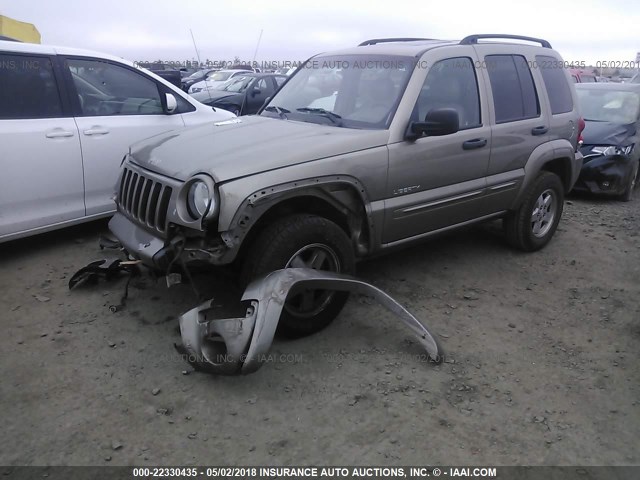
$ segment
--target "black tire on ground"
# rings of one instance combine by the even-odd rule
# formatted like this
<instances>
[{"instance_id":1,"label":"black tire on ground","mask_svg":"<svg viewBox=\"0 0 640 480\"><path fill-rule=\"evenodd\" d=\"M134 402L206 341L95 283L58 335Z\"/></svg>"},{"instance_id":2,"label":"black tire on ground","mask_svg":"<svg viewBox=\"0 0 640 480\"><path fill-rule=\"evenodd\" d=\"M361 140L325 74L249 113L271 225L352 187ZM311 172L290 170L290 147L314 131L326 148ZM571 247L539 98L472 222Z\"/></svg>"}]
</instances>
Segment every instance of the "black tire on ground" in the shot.
<instances>
[{"instance_id":1,"label":"black tire on ground","mask_svg":"<svg viewBox=\"0 0 640 480\"><path fill-rule=\"evenodd\" d=\"M355 271L355 258L349 237L338 225L322 217L305 214L297 214L282 218L265 228L254 241L244 262L241 277L242 285L246 285L252 280L273 271L290 266L305 266L336 271L352 275ZM339 313L344 306L349 296L347 292L306 291L288 299L279 322L278 333L286 337L295 338L312 334L326 327Z\"/></svg>"},{"instance_id":2,"label":"black tire on ground","mask_svg":"<svg viewBox=\"0 0 640 480\"><path fill-rule=\"evenodd\" d=\"M519 208L504 218L504 228L508 242L514 247L524 251L531 252L543 248L552 238L556 230L563 211L564 199L564 188L561 180L556 174L542 170L524 194L524 198Z\"/></svg>"},{"instance_id":3,"label":"black tire on ground","mask_svg":"<svg viewBox=\"0 0 640 480\"><path fill-rule=\"evenodd\" d=\"M625 202L631 201L634 191L637 185L638 179L638 172L640 161L636 162L624 192L621 196L620 199Z\"/></svg>"}]
</instances>

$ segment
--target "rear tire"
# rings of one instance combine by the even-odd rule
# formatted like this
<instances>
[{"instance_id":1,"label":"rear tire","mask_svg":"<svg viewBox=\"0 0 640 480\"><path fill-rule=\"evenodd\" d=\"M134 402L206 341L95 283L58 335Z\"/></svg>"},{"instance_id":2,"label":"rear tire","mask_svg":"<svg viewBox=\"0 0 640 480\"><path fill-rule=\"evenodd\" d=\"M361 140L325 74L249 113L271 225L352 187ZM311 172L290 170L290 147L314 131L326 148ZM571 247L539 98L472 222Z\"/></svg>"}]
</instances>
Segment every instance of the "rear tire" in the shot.
<instances>
[{"instance_id":1,"label":"rear tire","mask_svg":"<svg viewBox=\"0 0 640 480\"><path fill-rule=\"evenodd\" d=\"M351 274L355 273L355 258L349 237L338 225L322 217L305 214L298 214L282 218L264 229L251 245L243 267L241 279L244 286L254 279L276 270L291 267L305 267ZM313 291L306 290L300 294L288 298L279 321L278 332L285 337L296 338L312 334L328 326L342 309L350 295L346 292Z\"/></svg>"},{"instance_id":2,"label":"rear tire","mask_svg":"<svg viewBox=\"0 0 640 480\"><path fill-rule=\"evenodd\" d=\"M633 168L632 173L629 180L626 188L624 192L621 197L621 201L627 202L631 201L633 194L637 184L638 176L638 172L640 161L640 159Z\"/></svg>"},{"instance_id":3,"label":"rear tire","mask_svg":"<svg viewBox=\"0 0 640 480\"><path fill-rule=\"evenodd\" d=\"M556 230L563 211L564 197L564 187L559 177L553 173L542 170L524 194L524 198L519 208L504 218L504 225L507 241L514 247L524 251L531 252L543 248L552 238Z\"/></svg>"}]
</instances>

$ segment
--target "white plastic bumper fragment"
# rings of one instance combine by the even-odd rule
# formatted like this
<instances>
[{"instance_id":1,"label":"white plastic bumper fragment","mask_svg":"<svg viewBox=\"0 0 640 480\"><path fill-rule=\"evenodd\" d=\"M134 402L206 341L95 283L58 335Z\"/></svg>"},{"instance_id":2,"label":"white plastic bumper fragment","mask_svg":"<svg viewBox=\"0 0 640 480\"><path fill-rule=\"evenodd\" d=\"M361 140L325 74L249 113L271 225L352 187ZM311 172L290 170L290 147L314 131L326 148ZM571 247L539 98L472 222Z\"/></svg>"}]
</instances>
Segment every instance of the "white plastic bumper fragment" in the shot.
<instances>
[{"instance_id":1,"label":"white plastic bumper fragment","mask_svg":"<svg viewBox=\"0 0 640 480\"><path fill-rule=\"evenodd\" d=\"M252 373L259 369L267 358L286 299L291 294L302 289L315 289L353 292L373 297L383 306L400 318L414 333L434 363L442 363L444 354L436 339L420 321L390 296L375 286L349 276L325 271L302 268L289 268L272 272L261 279L253 281L246 289L241 300L249 304L245 316L241 318L219 319L212 318L213 310L212 302L208 301L182 315L179 320L183 345L181 349L189 363L198 370L223 375L235 375Z\"/></svg>"}]
</instances>

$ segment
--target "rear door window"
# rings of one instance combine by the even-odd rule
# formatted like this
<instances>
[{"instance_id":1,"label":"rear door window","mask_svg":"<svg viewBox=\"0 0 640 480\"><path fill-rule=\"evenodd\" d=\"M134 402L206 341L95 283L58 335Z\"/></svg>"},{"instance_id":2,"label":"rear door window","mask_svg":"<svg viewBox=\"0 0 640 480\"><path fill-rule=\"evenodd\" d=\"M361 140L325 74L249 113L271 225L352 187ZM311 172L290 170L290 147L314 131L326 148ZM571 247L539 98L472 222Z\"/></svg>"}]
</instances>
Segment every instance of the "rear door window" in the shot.
<instances>
[{"instance_id":1,"label":"rear door window","mask_svg":"<svg viewBox=\"0 0 640 480\"><path fill-rule=\"evenodd\" d=\"M51 60L47 57L5 54L0 54L0 119L25 119L62 117L62 105L57 83L53 71Z\"/></svg>"},{"instance_id":2,"label":"rear door window","mask_svg":"<svg viewBox=\"0 0 640 480\"><path fill-rule=\"evenodd\" d=\"M496 123L504 123L538 117L540 113L539 100L531 72L525 58L518 55L490 55L485 57L487 69L493 94Z\"/></svg>"},{"instance_id":3,"label":"rear door window","mask_svg":"<svg viewBox=\"0 0 640 480\"><path fill-rule=\"evenodd\" d=\"M573 110L573 100L570 89L562 63L553 57L545 56L536 56L536 63L541 72L550 102L552 114L557 114L569 112Z\"/></svg>"},{"instance_id":4,"label":"rear door window","mask_svg":"<svg viewBox=\"0 0 640 480\"><path fill-rule=\"evenodd\" d=\"M255 87L261 91L261 94L265 94L269 95L273 93L274 89L272 81L268 78L260 78L257 83L256 81Z\"/></svg>"}]
</instances>

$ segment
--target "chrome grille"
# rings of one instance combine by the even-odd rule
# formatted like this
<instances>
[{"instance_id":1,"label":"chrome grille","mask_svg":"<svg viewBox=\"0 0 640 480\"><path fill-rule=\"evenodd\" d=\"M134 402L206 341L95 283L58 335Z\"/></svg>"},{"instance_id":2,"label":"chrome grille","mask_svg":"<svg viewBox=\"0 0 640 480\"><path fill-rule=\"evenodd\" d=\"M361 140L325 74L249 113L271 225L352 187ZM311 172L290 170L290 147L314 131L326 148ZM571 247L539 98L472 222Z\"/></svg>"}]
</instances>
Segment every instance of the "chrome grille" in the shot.
<instances>
[{"instance_id":1,"label":"chrome grille","mask_svg":"<svg viewBox=\"0 0 640 480\"><path fill-rule=\"evenodd\" d=\"M164 233L166 229L167 212L172 193L172 188L129 168L125 168L122 174L118 196L118 203L122 211L131 218L156 230Z\"/></svg>"}]
</instances>

